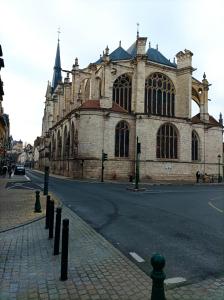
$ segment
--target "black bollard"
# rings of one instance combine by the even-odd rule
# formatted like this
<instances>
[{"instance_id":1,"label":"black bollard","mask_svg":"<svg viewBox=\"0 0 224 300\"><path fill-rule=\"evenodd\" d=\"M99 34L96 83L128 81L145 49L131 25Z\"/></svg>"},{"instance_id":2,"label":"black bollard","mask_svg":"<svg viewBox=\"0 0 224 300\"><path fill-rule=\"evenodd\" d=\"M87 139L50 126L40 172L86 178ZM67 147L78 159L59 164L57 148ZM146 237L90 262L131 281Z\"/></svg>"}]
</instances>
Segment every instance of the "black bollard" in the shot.
<instances>
[{"instance_id":1,"label":"black bollard","mask_svg":"<svg viewBox=\"0 0 224 300\"><path fill-rule=\"evenodd\" d=\"M59 206L56 210L56 218L55 231L54 248L54 255L58 255L59 253L60 234L61 222L61 214L62 208L60 207Z\"/></svg>"},{"instance_id":2,"label":"black bollard","mask_svg":"<svg viewBox=\"0 0 224 300\"><path fill-rule=\"evenodd\" d=\"M48 195L48 190L49 176L49 166L45 166L44 181L44 190L43 194L46 195Z\"/></svg>"},{"instance_id":3,"label":"black bollard","mask_svg":"<svg viewBox=\"0 0 224 300\"><path fill-rule=\"evenodd\" d=\"M50 195L47 195L46 200L46 212L45 225L45 229L49 229L49 218L50 204Z\"/></svg>"},{"instance_id":4,"label":"black bollard","mask_svg":"<svg viewBox=\"0 0 224 300\"><path fill-rule=\"evenodd\" d=\"M50 207L49 214L49 239L52 239L53 237L54 221L54 201L52 200L50 200L50 204L49 209Z\"/></svg>"},{"instance_id":5,"label":"black bollard","mask_svg":"<svg viewBox=\"0 0 224 300\"><path fill-rule=\"evenodd\" d=\"M35 206L34 211L36 213L41 213L41 209L40 198L40 191L37 191L35 192L36 194Z\"/></svg>"},{"instance_id":6,"label":"black bollard","mask_svg":"<svg viewBox=\"0 0 224 300\"><path fill-rule=\"evenodd\" d=\"M151 277L153 281L152 286L151 300L166 300L165 296L164 287L164 281L166 277L165 272L164 274L163 269L165 265L165 259L162 255L158 254L154 254L151 258L151 263L153 267L153 272L152 270L150 278Z\"/></svg>"},{"instance_id":7,"label":"black bollard","mask_svg":"<svg viewBox=\"0 0 224 300\"><path fill-rule=\"evenodd\" d=\"M62 237L62 246L61 263L61 278L60 278L62 281L67 280L68 261L68 247L69 229L69 219L65 219L63 220Z\"/></svg>"}]
</instances>

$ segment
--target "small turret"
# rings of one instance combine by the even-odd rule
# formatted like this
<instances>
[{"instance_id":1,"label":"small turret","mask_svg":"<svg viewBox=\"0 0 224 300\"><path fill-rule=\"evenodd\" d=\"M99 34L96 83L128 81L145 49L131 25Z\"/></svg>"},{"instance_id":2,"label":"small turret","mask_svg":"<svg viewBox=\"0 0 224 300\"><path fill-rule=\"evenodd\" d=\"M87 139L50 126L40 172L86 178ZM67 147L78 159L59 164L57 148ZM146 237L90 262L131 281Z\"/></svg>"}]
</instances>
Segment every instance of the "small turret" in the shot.
<instances>
[{"instance_id":1,"label":"small turret","mask_svg":"<svg viewBox=\"0 0 224 300\"><path fill-rule=\"evenodd\" d=\"M219 123L222 127L223 126L223 122L222 113L220 112L219 119Z\"/></svg>"},{"instance_id":2,"label":"small turret","mask_svg":"<svg viewBox=\"0 0 224 300\"><path fill-rule=\"evenodd\" d=\"M193 53L189 50L185 49L183 53L183 51L181 51L176 54L177 62L177 68L179 69L188 67L192 67L192 59Z\"/></svg>"}]
</instances>

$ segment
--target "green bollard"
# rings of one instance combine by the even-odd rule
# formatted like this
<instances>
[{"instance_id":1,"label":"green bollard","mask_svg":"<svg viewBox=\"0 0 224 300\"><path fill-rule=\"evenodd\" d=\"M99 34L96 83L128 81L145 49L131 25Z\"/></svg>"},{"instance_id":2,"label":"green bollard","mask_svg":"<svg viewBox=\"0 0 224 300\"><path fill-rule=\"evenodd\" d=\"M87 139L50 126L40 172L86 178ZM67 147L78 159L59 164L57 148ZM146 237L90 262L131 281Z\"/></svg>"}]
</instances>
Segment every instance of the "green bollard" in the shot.
<instances>
[{"instance_id":1,"label":"green bollard","mask_svg":"<svg viewBox=\"0 0 224 300\"><path fill-rule=\"evenodd\" d=\"M153 270L151 273L150 277L152 278L153 282L152 287L151 300L166 300L165 296L164 287L164 281L166 277L165 272L164 274L163 269L165 265L165 259L162 255L158 254L154 254L151 258L151 265L153 266Z\"/></svg>"},{"instance_id":2,"label":"green bollard","mask_svg":"<svg viewBox=\"0 0 224 300\"><path fill-rule=\"evenodd\" d=\"M40 199L40 191L37 191L35 192L36 194L35 209L34 212L37 213L41 213L42 212L41 208Z\"/></svg>"}]
</instances>

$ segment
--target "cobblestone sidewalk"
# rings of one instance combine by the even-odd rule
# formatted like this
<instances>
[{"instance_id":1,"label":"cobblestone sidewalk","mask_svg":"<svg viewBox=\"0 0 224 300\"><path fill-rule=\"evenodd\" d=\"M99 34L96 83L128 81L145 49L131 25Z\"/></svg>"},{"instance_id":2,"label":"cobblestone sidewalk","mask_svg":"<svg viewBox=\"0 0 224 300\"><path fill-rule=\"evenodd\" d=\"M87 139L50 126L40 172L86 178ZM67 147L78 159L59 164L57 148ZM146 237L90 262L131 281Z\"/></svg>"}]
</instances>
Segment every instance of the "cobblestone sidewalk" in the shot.
<instances>
[{"instance_id":1,"label":"cobblestone sidewalk","mask_svg":"<svg viewBox=\"0 0 224 300\"><path fill-rule=\"evenodd\" d=\"M64 206L62 216L64 218L69 218L69 257L68 280L63 282L59 280L60 274L60 255L53 257L53 240L48 240L48 231L44 229L46 220L42 219L20 227L0 233L0 300L13 299L23 300L32 299L79 299L83 300L102 299L129 299L138 300L150 299L151 287L151 279L100 235L69 209ZM224 279L217 279L213 278L196 284L184 286L166 291L167 300L190 299L197 300L224 300ZM19 192L14 190L18 196ZM0 197L1 201L5 197ZM5 209L4 214L8 214ZM30 195L34 192L29 191ZM0 192L2 196L2 188Z\"/></svg>"},{"instance_id":2,"label":"cobblestone sidewalk","mask_svg":"<svg viewBox=\"0 0 224 300\"><path fill-rule=\"evenodd\" d=\"M4 178L0 178L0 232L8 229L28 222L39 218L45 216L45 199L41 194L40 200L42 209L42 213L34 213L35 197L35 192L27 189L7 188L7 184L17 184L17 186L22 183L27 181L22 175L21 179L20 177L10 179Z\"/></svg>"}]
</instances>

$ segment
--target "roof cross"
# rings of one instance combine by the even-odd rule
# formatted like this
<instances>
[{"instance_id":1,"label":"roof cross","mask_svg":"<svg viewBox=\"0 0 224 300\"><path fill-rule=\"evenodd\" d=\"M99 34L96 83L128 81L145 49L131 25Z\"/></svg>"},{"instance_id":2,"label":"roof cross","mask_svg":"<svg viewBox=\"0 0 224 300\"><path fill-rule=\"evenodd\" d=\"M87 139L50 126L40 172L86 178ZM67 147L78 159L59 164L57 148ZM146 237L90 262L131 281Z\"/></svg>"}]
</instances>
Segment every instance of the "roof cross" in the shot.
<instances>
[{"instance_id":1,"label":"roof cross","mask_svg":"<svg viewBox=\"0 0 224 300\"><path fill-rule=\"evenodd\" d=\"M59 36L60 38L60 32L61 34L60 29L60 27L58 27L58 32L57 30L58 36L58 43L60 41Z\"/></svg>"}]
</instances>

